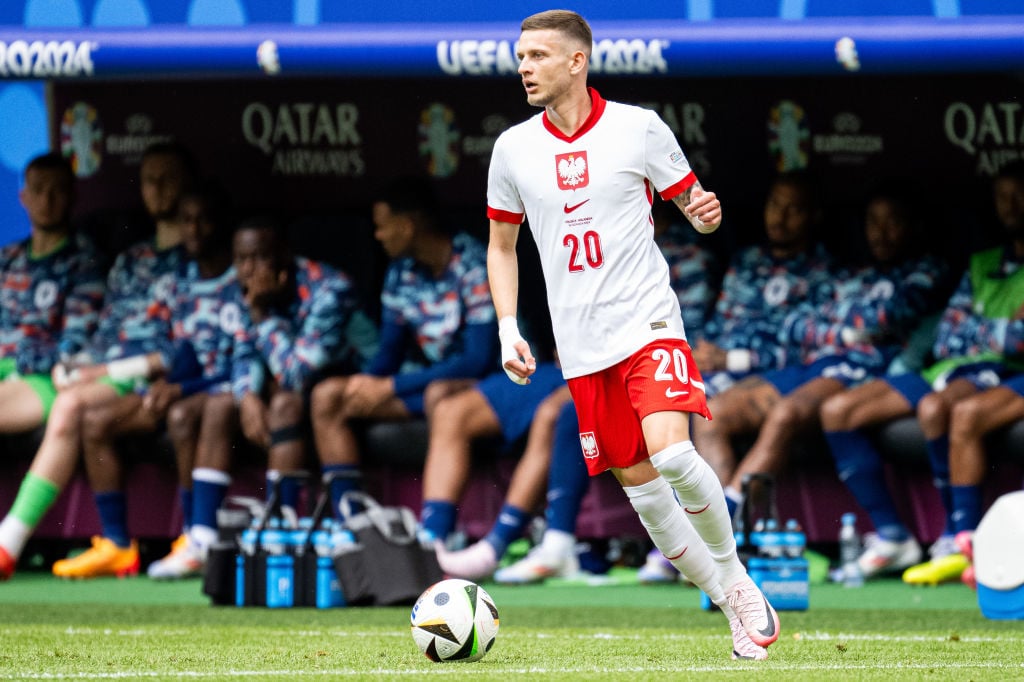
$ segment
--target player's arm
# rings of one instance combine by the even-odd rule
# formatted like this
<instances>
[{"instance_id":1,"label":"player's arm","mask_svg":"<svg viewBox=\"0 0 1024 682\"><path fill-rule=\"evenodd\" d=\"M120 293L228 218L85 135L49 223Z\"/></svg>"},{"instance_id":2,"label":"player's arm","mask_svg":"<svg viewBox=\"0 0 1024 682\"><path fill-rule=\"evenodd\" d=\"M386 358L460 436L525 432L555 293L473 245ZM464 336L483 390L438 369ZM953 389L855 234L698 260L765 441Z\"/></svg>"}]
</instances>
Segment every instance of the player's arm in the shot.
<instances>
[{"instance_id":1,"label":"player's arm","mask_svg":"<svg viewBox=\"0 0 1024 682\"><path fill-rule=\"evenodd\" d=\"M715 193L705 191L697 180L678 195L671 199L697 231L703 234L710 234L717 230L721 223L722 215L721 205Z\"/></svg>"},{"instance_id":2,"label":"player's arm","mask_svg":"<svg viewBox=\"0 0 1024 682\"><path fill-rule=\"evenodd\" d=\"M492 297L499 324L499 338L501 342L502 366L511 379L517 383L525 383L536 368L536 361L528 344L520 335L516 319L519 282L518 261L516 247L520 225L491 219L487 258L488 278Z\"/></svg>"}]
</instances>

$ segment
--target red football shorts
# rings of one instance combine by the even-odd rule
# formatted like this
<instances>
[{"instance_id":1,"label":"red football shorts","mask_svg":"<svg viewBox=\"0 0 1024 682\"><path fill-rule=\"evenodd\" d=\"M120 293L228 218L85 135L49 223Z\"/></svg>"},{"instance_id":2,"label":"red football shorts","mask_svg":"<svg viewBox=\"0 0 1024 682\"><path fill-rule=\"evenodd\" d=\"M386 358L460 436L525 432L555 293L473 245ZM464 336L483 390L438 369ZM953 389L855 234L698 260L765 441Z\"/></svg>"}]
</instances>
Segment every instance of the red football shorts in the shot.
<instances>
[{"instance_id":1,"label":"red football shorts","mask_svg":"<svg viewBox=\"0 0 1024 682\"><path fill-rule=\"evenodd\" d=\"M694 413L710 419L703 382L686 341L679 339L665 339L652 342L621 362L598 372L567 380L579 420L581 447L590 475L594 476L610 468L625 468L641 462L649 457L641 426L642 419L655 412L670 411Z\"/></svg>"}]
</instances>

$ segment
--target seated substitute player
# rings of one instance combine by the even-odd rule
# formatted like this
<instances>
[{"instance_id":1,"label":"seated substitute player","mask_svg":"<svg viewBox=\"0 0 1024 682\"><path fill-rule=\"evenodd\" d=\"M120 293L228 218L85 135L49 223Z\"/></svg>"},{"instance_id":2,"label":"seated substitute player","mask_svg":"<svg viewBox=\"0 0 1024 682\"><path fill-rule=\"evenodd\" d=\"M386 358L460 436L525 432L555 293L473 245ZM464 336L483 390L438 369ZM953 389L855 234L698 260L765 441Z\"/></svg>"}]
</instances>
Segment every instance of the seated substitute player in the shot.
<instances>
[{"instance_id":1,"label":"seated substitute player","mask_svg":"<svg viewBox=\"0 0 1024 682\"><path fill-rule=\"evenodd\" d=\"M504 505L490 532L478 542L463 550L451 552L439 550L439 563L448 575L478 580L494 572L508 544L524 531L546 486L547 492L545 512L546 528L540 543L521 560L497 572L494 578L499 582L516 584L538 582L551 577L565 577L578 572L575 530L582 500L589 487L589 475L581 456L575 407L567 390L558 390L544 400L534 413L527 446L511 480ZM655 240L669 267L671 285L677 296L688 336L699 337L715 298L715 288L711 285L716 269L714 256L677 228L673 221L679 214L674 204L658 200L652 208ZM680 574L658 551L654 550L660 562L667 562L673 580ZM509 411L517 409L514 404L506 404Z\"/></svg>"},{"instance_id":2,"label":"seated substitute player","mask_svg":"<svg viewBox=\"0 0 1024 682\"><path fill-rule=\"evenodd\" d=\"M51 374L61 355L72 355L84 349L97 325L103 294L103 284L95 252L76 236L69 222L74 196L74 174L67 160L58 154L45 154L34 158L27 164L19 197L30 224L30 237L7 245L0 252L0 272L3 298L0 302L0 433L18 433L36 428L46 421L56 396Z\"/></svg>"},{"instance_id":3,"label":"seated substitute player","mask_svg":"<svg viewBox=\"0 0 1024 682\"><path fill-rule=\"evenodd\" d=\"M704 338L693 347L694 360L707 377L713 420L694 420L693 438L702 455L723 482L728 480L737 463L731 440L734 435L757 430L776 390L756 375L799 362L800 349L797 343L780 343L779 334L786 316L803 305L824 302L828 294L830 259L813 234L820 212L815 202L815 194L809 178L804 173L788 173L777 177L771 186L764 208L765 244L751 246L734 255L724 277L715 310L704 330Z\"/></svg>"},{"instance_id":4,"label":"seated substitute player","mask_svg":"<svg viewBox=\"0 0 1024 682\"><path fill-rule=\"evenodd\" d=\"M796 438L820 427L819 410L825 400L852 385L881 374L904 349L921 321L939 313L950 292L948 268L938 257L918 253L924 228L909 198L881 189L866 204L864 235L870 256L870 264L838 269L832 277L832 300L821 305L805 304L788 316L780 332L781 343L802 347L802 363L747 379L742 390L758 394L756 402L767 410L759 419L757 438L733 474L725 489L733 517L742 501L742 482L747 475L758 473L777 474L785 465Z\"/></svg>"},{"instance_id":5,"label":"seated substitute player","mask_svg":"<svg viewBox=\"0 0 1024 682\"><path fill-rule=\"evenodd\" d=\"M711 232L719 228L722 212L717 196L702 189L672 133L653 111L607 101L585 83L593 40L589 25L575 12L553 9L524 19L518 44L519 70L528 103L543 107L543 112L503 132L496 141L487 178L489 223L488 272L499 322L503 365L517 380L527 379L537 364L516 323L519 277L516 248L520 227L526 217L542 260L550 312L561 364L577 409L583 454L592 475L611 469L654 542L727 615L733 637L732 657L763 660L779 632L778 616L740 563L721 484L690 442L689 423L693 412L709 418L701 377L686 341L678 301L670 286L668 268L652 237L649 197L653 188L676 203L698 231Z\"/></svg>"},{"instance_id":6,"label":"seated substitute player","mask_svg":"<svg viewBox=\"0 0 1024 682\"><path fill-rule=\"evenodd\" d=\"M93 538L91 548L78 556L56 562L52 572L59 577L76 578L136 574L140 566L137 544L129 535L125 494L122 477L123 462L115 442L122 435L155 433L163 425L173 404L184 399L202 402L204 396L229 390L231 357L240 319L240 293L231 263L229 206L222 192L211 185L183 193L179 207L183 244L189 259L182 266L164 302L152 307L151 313L165 318L173 345L173 356L168 362L163 351L127 359L133 363L123 374L117 397L101 403L88 405L78 422L65 426L74 437L66 447L75 454L81 446L87 475L99 513L103 536Z\"/></svg>"},{"instance_id":7,"label":"seated substitute player","mask_svg":"<svg viewBox=\"0 0 1024 682\"><path fill-rule=\"evenodd\" d=\"M357 487L360 456L354 424L367 420L406 420L424 415L424 390L433 380L462 378L477 379L489 372L497 356L497 346L491 330L495 318L486 272L486 251L478 241L463 232L452 236L440 222L439 209L432 187L422 178L403 178L389 185L373 205L375 236L391 259L381 293L382 319L379 350L362 373L328 378L313 387L310 410L316 446L325 478L329 478L334 512L343 493Z\"/></svg>"},{"instance_id":8,"label":"seated substitute player","mask_svg":"<svg viewBox=\"0 0 1024 682\"><path fill-rule=\"evenodd\" d=\"M268 491L271 483L285 484L280 475L306 467L304 432L307 417L306 400L312 377L328 368L349 372L365 363L377 331L361 309L361 302L349 277L325 264L293 255L282 226L270 217L254 217L241 222L234 235L234 265L244 297L243 317L238 329L232 369L232 392L209 396L205 401L194 455L192 524L183 541L176 543L170 555L148 566L148 575L158 579L179 578L202 574L209 548L217 537L216 513L227 493L238 422L246 439L268 451ZM294 495L282 490L284 504L295 507ZM182 466L193 463L193 452L184 452L185 459Z\"/></svg>"},{"instance_id":9,"label":"seated substitute player","mask_svg":"<svg viewBox=\"0 0 1024 682\"><path fill-rule=\"evenodd\" d=\"M937 361L920 373L913 372L876 379L829 398L821 408L822 425L840 476L871 519L878 536L872 536L857 564L866 577L905 568L920 556L919 543L901 521L886 487L882 458L866 432L874 426L915 413L925 437L929 464L946 513L946 526L940 538L930 547L931 561L906 569L903 581L914 584L935 583L958 579L968 563L953 540L965 521L957 515L951 495L949 461L951 413L955 405L1003 382L1024 359L1024 322L1018 317L1024 298L1024 164L1016 163L1002 167L993 184L994 205L1008 243L1004 246L974 253L959 285L948 302L938 327L932 353Z\"/></svg>"},{"instance_id":10,"label":"seated substitute player","mask_svg":"<svg viewBox=\"0 0 1024 682\"><path fill-rule=\"evenodd\" d=\"M140 187L145 208L155 224L154 236L135 245L118 255L109 273L99 324L87 350L62 363L55 373L62 382L57 382L60 393L54 403L42 445L22 483L15 503L0 525L0 577L5 576L3 553L7 552L11 571L28 538L74 472L78 464L77 439L64 425L78 422L87 404L112 399L117 393L109 375L125 365L121 361L135 355L158 351L167 344L166 326L149 318L149 309L153 302L164 297L183 258L177 210L180 193L193 177L191 157L185 149L174 143L158 143L146 149L140 163Z\"/></svg>"}]
</instances>

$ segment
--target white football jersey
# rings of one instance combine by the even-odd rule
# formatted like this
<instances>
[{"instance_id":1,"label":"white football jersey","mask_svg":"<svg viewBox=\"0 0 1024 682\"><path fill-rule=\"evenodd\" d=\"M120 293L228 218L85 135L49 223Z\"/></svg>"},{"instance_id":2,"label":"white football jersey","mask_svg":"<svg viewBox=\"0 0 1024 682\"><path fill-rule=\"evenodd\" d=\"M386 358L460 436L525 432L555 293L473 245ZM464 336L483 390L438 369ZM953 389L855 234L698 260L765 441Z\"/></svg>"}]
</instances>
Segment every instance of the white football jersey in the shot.
<instances>
[{"instance_id":1,"label":"white football jersey","mask_svg":"<svg viewBox=\"0 0 1024 682\"><path fill-rule=\"evenodd\" d=\"M691 187L696 179L671 130L653 111L604 100L591 88L593 111L579 131L569 138L553 126L543 112L503 133L496 141L489 170L488 189L488 217L494 220L518 224L526 218L540 253L555 338L565 378L588 375L616 364L655 339L685 337L677 296L671 289L668 266L653 238L651 207L655 189L667 201Z\"/></svg>"}]
</instances>

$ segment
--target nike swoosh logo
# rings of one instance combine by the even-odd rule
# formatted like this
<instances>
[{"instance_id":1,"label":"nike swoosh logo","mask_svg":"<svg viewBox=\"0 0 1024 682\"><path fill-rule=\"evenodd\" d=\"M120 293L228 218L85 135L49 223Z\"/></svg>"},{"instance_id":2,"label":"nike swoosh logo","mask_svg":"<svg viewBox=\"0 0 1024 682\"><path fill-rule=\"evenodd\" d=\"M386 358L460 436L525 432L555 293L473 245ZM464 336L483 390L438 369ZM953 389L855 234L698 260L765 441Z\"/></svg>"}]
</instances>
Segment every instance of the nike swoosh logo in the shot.
<instances>
[{"instance_id":1,"label":"nike swoosh logo","mask_svg":"<svg viewBox=\"0 0 1024 682\"><path fill-rule=\"evenodd\" d=\"M711 503L707 503L704 507L700 509L695 511L691 510L684 506L684 511L689 514L694 515L700 514L708 509Z\"/></svg>"},{"instance_id":2,"label":"nike swoosh logo","mask_svg":"<svg viewBox=\"0 0 1024 682\"><path fill-rule=\"evenodd\" d=\"M591 200L587 199L577 204L570 206L566 203L564 206L564 213L567 214L571 213L578 209Z\"/></svg>"},{"instance_id":3,"label":"nike swoosh logo","mask_svg":"<svg viewBox=\"0 0 1024 682\"><path fill-rule=\"evenodd\" d=\"M771 609L766 599L764 601L767 619L767 624L765 628L757 631L765 637L772 637L775 633L776 630L775 625L775 619L773 618Z\"/></svg>"},{"instance_id":4,"label":"nike swoosh logo","mask_svg":"<svg viewBox=\"0 0 1024 682\"><path fill-rule=\"evenodd\" d=\"M666 389L665 394L667 398L672 398L688 394L690 392L686 390L674 391L670 389Z\"/></svg>"},{"instance_id":5,"label":"nike swoosh logo","mask_svg":"<svg viewBox=\"0 0 1024 682\"><path fill-rule=\"evenodd\" d=\"M678 559L682 557L688 550L688 546L684 547L682 551L678 554L672 557L666 557L669 561L673 561Z\"/></svg>"}]
</instances>

